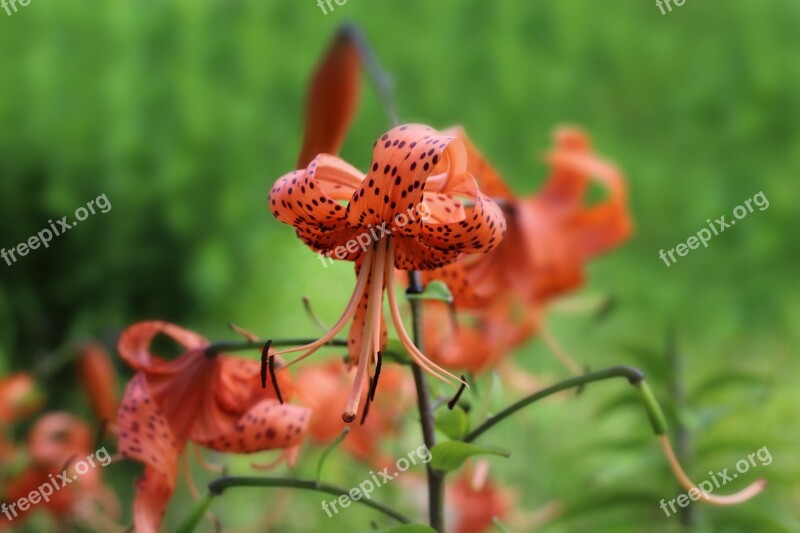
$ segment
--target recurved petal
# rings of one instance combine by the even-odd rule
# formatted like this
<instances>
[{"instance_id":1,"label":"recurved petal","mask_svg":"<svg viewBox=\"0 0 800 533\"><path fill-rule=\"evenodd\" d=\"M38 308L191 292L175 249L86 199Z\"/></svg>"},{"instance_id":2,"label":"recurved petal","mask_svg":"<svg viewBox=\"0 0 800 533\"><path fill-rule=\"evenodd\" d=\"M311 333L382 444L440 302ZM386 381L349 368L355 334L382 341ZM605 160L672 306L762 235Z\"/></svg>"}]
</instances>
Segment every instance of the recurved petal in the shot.
<instances>
[{"instance_id":1,"label":"recurved petal","mask_svg":"<svg viewBox=\"0 0 800 533\"><path fill-rule=\"evenodd\" d=\"M400 270L429 270L436 269L456 261L462 253L454 247L451 249L444 249L435 247L417 238L398 235L395 238L396 243L395 248L395 267Z\"/></svg>"},{"instance_id":2,"label":"recurved petal","mask_svg":"<svg viewBox=\"0 0 800 533\"><path fill-rule=\"evenodd\" d=\"M462 140L466 148L468 163L467 170L475 177L482 192L491 197L509 199L513 198L513 193L503 180L500 175L478 149L467 135L465 130L459 126L449 128L442 133L455 136Z\"/></svg>"},{"instance_id":3,"label":"recurved petal","mask_svg":"<svg viewBox=\"0 0 800 533\"><path fill-rule=\"evenodd\" d=\"M222 452L245 453L252 453L265 450L293 447L301 442L308 428L310 417L310 410L305 407L287 404L280 404L278 400L268 399L256 404L239 419L229 431L216 437L205 440L196 440L200 445Z\"/></svg>"},{"instance_id":4,"label":"recurved petal","mask_svg":"<svg viewBox=\"0 0 800 533\"><path fill-rule=\"evenodd\" d=\"M540 196L550 204L572 206L578 205L584 198L589 181L589 175L585 170L569 164L564 165L554 164ZM586 133L577 127L565 126L557 129L554 135L555 147L549 157L555 156L559 157L578 154L590 154L592 149L591 143Z\"/></svg>"},{"instance_id":5,"label":"recurved petal","mask_svg":"<svg viewBox=\"0 0 800 533\"><path fill-rule=\"evenodd\" d=\"M135 324L127 328L122 334L118 342L118 350L122 358L133 368L139 370L147 370L154 364L163 364L163 359L151 353L150 348L152 341L157 334L162 333L170 337L187 349L199 348L207 345L208 341L200 335L170 323L161 321L143 321Z\"/></svg>"},{"instance_id":6,"label":"recurved petal","mask_svg":"<svg viewBox=\"0 0 800 533\"><path fill-rule=\"evenodd\" d=\"M119 434L118 451L121 455L143 463L160 473L165 477L170 487L174 487L177 470L177 457L184 444L179 443L173 435L171 428L156 402L152 398L144 373L139 373L131 381L126 388L120 408L117 421Z\"/></svg>"},{"instance_id":7,"label":"recurved petal","mask_svg":"<svg viewBox=\"0 0 800 533\"><path fill-rule=\"evenodd\" d=\"M382 136L375 144L370 168L361 186L355 193L347 209L347 216L351 226L377 225L387 220L407 234L418 233L421 220L418 216L404 224L398 224L394 217L401 215L411 218L421 201L427 180L434 172L443 174L445 181L459 181L465 175L467 166L466 153L463 143L455 137L441 134L428 126L416 124L397 126Z\"/></svg>"},{"instance_id":8,"label":"recurved petal","mask_svg":"<svg viewBox=\"0 0 800 533\"><path fill-rule=\"evenodd\" d=\"M348 226L345 215L345 209L340 201L349 199L363 180L363 175L358 170L336 157L320 153L304 170L294 171L278 179L270 191L269 200L270 209L278 220L294 227L299 237L315 250L326 251L338 245L344 245L354 234Z\"/></svg>"},{"instance_id":9,"label":"recurved petal","mask_svg":"<svg viewBox=\"0 0 800 533\"><path fill-rule=\"evenodd\" d=\"M588 258L603 252L625 240L632 233L632 222L627 205L627 190L624 178L615 166L590 153L571 152L562 150L552 154L549 159L551 164L565 172L578 176L586 176L599 182L608 192L608 198L600 203L581 210L570 219L571 227L577 234L582 253Z\"/></svg>"},{"instance_id":10,"label":"recurved petal","mask_svg":"<svg viewBox=\"0 0 800 533\"><path fill-rule=\"evenodd\" d=\"M482 192L478 192L476 183L476 203L463 220L441 224L422 223L423 232L421 239L431 246L446 250L455 250L465 253L489 252L502 242L506 231L506 222L500 206Z\"/></svg>"}]
</instances>

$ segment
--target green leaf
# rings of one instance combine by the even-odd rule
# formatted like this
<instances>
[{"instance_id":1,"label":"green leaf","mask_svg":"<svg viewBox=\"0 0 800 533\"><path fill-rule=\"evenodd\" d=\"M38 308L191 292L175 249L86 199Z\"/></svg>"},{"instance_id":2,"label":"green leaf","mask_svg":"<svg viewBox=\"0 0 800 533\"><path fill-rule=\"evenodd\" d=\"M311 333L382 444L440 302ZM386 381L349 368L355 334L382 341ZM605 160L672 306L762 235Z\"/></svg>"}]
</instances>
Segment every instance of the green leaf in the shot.
<instances>
[{"instance_id":1,"label":"green leaf","mask_svg":"<svg viewBox=\"0 0 800 533\"><path fill-rule=\"evenodd\" d=\"M435 424L436 428L453 440L460 440L469 432L469 422L467 414L460 406L456 405L452 410L446 409L441 409L436 413Z\"/></svg>"},{"instance_id":2,"label":"green leaf","mask_svg":"<svg viewBox=\"0 0 800 533\"><path fill-rule=\"evenodd\" d=\"M433 280L425 288L422 293L410 294L406 295L408 299L415 300L432 300L444 302L449 304L454 301L452 294L446 284L439 280Z\"/></svg>"},{"instance_id":3,"label":"green leaf","mask_svg":"<svg viewBox=\"0 0 800 533\"><path fill-rule=\"evenodd\" d=\"M498 448L486 447L454 440L448 441L435 445L431 451L432 458L429 465L434 469L445 472L449 472L455 470L460 467L467 458L477 455L497 455L506 457L510 457L510 452Z\"/></svg>"}]
</instances>

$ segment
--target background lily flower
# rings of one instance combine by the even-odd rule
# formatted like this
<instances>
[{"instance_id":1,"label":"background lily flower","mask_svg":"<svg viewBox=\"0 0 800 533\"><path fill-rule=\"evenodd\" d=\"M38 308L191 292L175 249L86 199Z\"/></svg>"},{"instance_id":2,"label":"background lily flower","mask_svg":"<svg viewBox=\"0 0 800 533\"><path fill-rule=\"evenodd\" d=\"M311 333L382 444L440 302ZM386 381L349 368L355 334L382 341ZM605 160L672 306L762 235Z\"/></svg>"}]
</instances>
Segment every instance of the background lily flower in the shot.
<instances>
[{"instance_id":1,"label":"background lily flower","mask_svg":"<svg viewBox=\"0 0 800 533\"><path fill-rule=\"evenodd\" d=\"M344 313L328 333L314 343L277 353L302 351L301 359L313 353L336 335L352 319L349 339L350 363L358 366L353 387L342 416L347 423L355 419L369 369L374 368L385 342L385 329L382 310L383 292L387 291L392 319L401 342L414 361L431 374L445 381L454 376L431 362L412 342L402 323L394 289L394 269L409 270L434 269L454 262L464 254L490 252L500 243L505 233L506 224L498 204L480 191L474 178L467 170L467 153L463 142L454 136L441 134L427 126L411 124L395 127L375 142L370 170L365 175L335 156L320 154L305 169L292 172L278 179L270 192L269 205L276 219L294 227L302 241L323 256L355 261L357 273L356 287ZM471 199L475 205L466 209L461 197Z\"/></svg>"},{"instance_id":2,"label":"background lily flower","mask_svg":"<svg viewBox=\"0 0 800 533\"><path fill-rule=\"evenodd\" d=\"M378 468L385 466L393 460L381 452L380 445L383 440L398 435L404 418L414 401L413 382L408 373L395 366L388 366L381 371L381 387L384 392L369 408L368 416L362 416L362 423L352 426L341 446L353 456ZM309 366L303 369L297 377L296 390L299 401L312 409L309 437L318 444L326 444L337 438L343 431L345 424L334 412L347 399L352 381L353 369L348 370L340 360L331 360L323 365Z\"/></svg>"},{"instance_id":3,"label":"background lily flower","mask_svg":"<svg viewBox=\"0 0 800 533\"><path fill-rule=\"evenodd\" d=\"M0 428L27 416L41 408L45 399L38 389L31 373L17 373L0 379Z\"/></svg>"},{"instance_id":4,"label":"background lily flower","mask_svg":"<svg viewBox=\"0 0 800 533\"><path fill-rule=\"evenodd\" d=\"M446 510L449 516L448 523L453 525L448 529L453 533L480 533L488 530L493 527L493 518L503 519L512 510L513 498L509 491L495 484L488 476L488 463L479 462L475 467L462 473L455 481L448 486L447 493L449 504Z\"/></svg>"},{"instance_id":5,"label":"background lily flower","mask_svg":"<svg viewBox=\"0 0 800 533\"><path fill-rule=\"evenodd\" d=\"M175 485L179 456L188 440L221 452L250 453L273 449L291 449L299 445L308 427L310 412L308 408L280 403L273 388L262 389L260 378L261 367L257 361L222 355L207 354L208 341L195 333L165 322L136 323L122 333L118 348L123 359L138 372L127 386L118 415L119 454L145 464L145 471L137 483L137 495L134 504L134 525L138 531L157 531ZM159 333L169 336L187 350L180 357L168 361L151 353L150 346L153 339ZM293 391L288 373L280 373L278 378L282 396L288 399Z\"/></svg>"},{"instance_id":6,"label":"background lily flower","mask_svg":"<svg viewBox=\"0 0 800 533\"><path fill-rule=\"evenodd\" d=\"M521 295L526 302L533 305L577 287L583 282L585 266L588 260L618 245L631 235L632 224L627 205L627 192L624 179L615 166L594 154L587 136L577 128L561 128L555 132L555 146L545 157L552 170L540 193L531 197L517 197L510 190L499 175L460 129L449 130L464 139L469 152L468 168L476 177L482 189L503 200L507 206L508 234L504 242L492 254L468 259L434 274L449 283L460 306L481 307L495 296L511 291ZM593 205L585 205L585 198L593 181L607 191L607 198Z\"/></svg>"},{"instance_id":7,"label":"background lily flower","mask_svg":"<svg viewBox=\"0 0 800 533\"><path fill-rule=\"evenodd\" d=\"M28 433L26 446L29 463L18 475L12 477L3 489L3 501L12 502L26 496L65 471L72 481L61 489L52 491L47 500L41 499L36 506L14 517L14 525L20 524L36 510L44 510L60 520L73 519L94 523L102 516L111 515L115 520L119 512L119 502L111 490L102 483L102 472L99 459L95 459L95 466L78 475L71 466L73 462L83 461L95 451L93 431L88 424L66 412L49 412L38 418Z\"/></svg>"},{"instance_id":8,"label":"background lily flower","mask_svg":"<svg viewBox=\"0 0 800 533\"><path fill-rule=\"evenodd\" d=\"M520 320L512 314L513 304L506 298L498 298L483 309L477 310L461 311L449 304L436 301L425 302L423 318L424 336L426 352L435 363L448 367L478 373L495 366L503 357L533 334L538 325L538 318L530 312L525 320Z\"/></svg>"},{"instance_id":9,"label":"background lily flower","mask_svg":"<svg viewBox=\"0 0 800 533\"><path fill-rule=\"evenodd\" d=\"M436 316L426 319L433 338L428 340L440 360L460 361L464 368L476 370L489 363L489 354L494 362L537 331L544 306L555 297L578 287L583 283L585 266L589 259L619 244L629 236L632 230L624 179L614 166L594 155L587 136L576 128L562 128L555 133L555 147L545 156L552 170L540 193L531 197L517 197L460 128L452 128L449 132L463 139L468 152L468 170L476 176L482 190L503 201L508 225L507 238L493 251L483 256L467 257L455 263L424 273L426 281L437 279L446 282L454 297L456 312L451 319L456 336L456 342L446 344L436 339ZM585 198L594 180L607 190L608 197L595 205L585 205Z\"/></svg>"}]
</instances>

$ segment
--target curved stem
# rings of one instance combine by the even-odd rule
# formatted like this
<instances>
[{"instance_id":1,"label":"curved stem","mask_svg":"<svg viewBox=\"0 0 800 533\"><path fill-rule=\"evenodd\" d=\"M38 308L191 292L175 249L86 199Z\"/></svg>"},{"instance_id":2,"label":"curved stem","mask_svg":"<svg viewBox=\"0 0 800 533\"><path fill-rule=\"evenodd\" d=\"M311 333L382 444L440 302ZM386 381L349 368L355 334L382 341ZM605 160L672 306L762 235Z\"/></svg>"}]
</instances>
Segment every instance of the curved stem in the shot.
<instances>
[{"instance_id":1,"label":"curved stem","mask_svg":"<svg viewBox=\"0 0 800 533\"><path fill-rule=\"evenodd\" d=\"M487 420L464 438L464 442L471 442L495 425L530 404L538 400L567 389L584 385L592 382L624 376L637 390L649 417L654 432L660 439L665 456L673 473L683 487L688 491L696 490L704 502L716 505L736 505L752 498L764 490L767 482L763 479L757 480L737 493L726 495L713 495L701 489L688 477L674 453L668 437L666 419L653 393L645 381L643 372L635 368L624 366L617 366L568 379L537 392L519 401Z\"/></svg>"},{"instance_id":2,"label":"curved stem","mask_svg":"<svg viewBox=\"0 0 800 533\"><path fill-rule=\"evenodd\" d=\"M220 495L229 488L242 487L281 487L317 491L338 497L343 496L350 498L348 489L321 482L286 478L252 477L238 477L233 476L220 478L208 484L209 492L197 505L177 529L178 533L192 533L210 507L214 498ZM402 523L411 523L411 519L387 506L370 499L351 500L376 510Z\"/></svg>"},{"instance_id":3,"label":"curved stem","mask_svg":"<svg viewBox=\"0 0 800 533\"><path fill-rule=\"evenodd\" d=\"M434 418L426 374L418 364L412 362L412 370L414 378L424 443L430 451L436 444ZM429 510L430 525L439 533L444 532L444 473L432 469L428 463L427 468ZM414 344L421 349L423 344L422 321L422 301L417 299L410 299ZM420 294L423 290L420 273L412 270L409 274L409 285L408 292L412 294Z\"/></svg>"},{"instance_id":4,"label":"curved stem","mask_svg":"<svg viewBox=\"0 0 800 533\"><path fill-rule=\"evenodd\" d=\"M624 366L615 366L610 368L585 374L568 379L534 393L513 404L494 416L490 417L463 439L466 442L472 442L495 425L527 406L543 398L564 390L585 385L592 382L619 377L627 378L629 382L641 391L644 378L644 373L635 368ZM646 392L642 392L642 396L654 427L657 434L662 434L667 430L663 415L657 403L653 403L652 393L646 387Z\"/></svg>"}]
</instances>

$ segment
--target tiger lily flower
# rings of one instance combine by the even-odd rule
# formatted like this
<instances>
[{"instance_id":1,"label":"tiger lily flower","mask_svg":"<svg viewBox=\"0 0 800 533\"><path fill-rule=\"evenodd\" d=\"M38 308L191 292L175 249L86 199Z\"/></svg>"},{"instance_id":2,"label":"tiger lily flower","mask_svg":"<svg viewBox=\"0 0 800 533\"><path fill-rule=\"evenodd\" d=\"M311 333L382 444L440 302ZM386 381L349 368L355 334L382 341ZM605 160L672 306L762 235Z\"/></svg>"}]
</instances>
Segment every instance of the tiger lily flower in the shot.
<instances>
[{"instance_id":1,"label":"tiger lily flower","mask_svg":"<svg viewBox=\"0 0 800 533\"><path fill-rule=\"evenodd\" d=\"M176 482L178 459L188 440L216 451L231 453L249 453L274 449L285 449L289 452L300 444L309 424L309 408L284 404L278 398L288 398L293 390L287 373L278 374L279 391L261 386L261 367L258 361L208 353L209 342L199 335L169 323L153 321L137 323L123 332L118 345L120 356L138 372L126 387L118 416L119 454L145 464L145 470L137 485L137 495L134 504L134 524L137 532L156 532ZM187 350L180 357L168 361L151 353L150 345L156 334L166 334Z\"/></svg>"},{"instance_id":2,"label":"tiger lily flower","mask_svg":"<svg viewBox=\"0 0 800 533\"><path fill-rule=\"evenodd\" d=\"M414 361L432 375L444 381L458 378L434 364L417 348L404 328L395 292L394 269L407 270L435 269L456 261L464 254L490 252L502 241L506 226L499 205L480 191L474 178L467 170L467 153L464 143L455 136L442 134L424 125L409 124L395 127L375 142L369 170L366 175L333 155L320 154L304 169L291 172L278 179L272 188L269 197L269 208L278 220L294 227L298 236L324 260L341 259L355 262L357 275L355 289L343 314L331 329L316 342L276 353L304 352L296 361L306 357L325 345L352 320L349 336L350 364L357 367L353 386L342 416L347 423L355 419L370 368L375 368L387 340L383 314L383 292L387 292L391 317L400 341ZM474 200L474 206L466 208L460 197Z\"/></svg>"}]
</instances>

